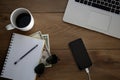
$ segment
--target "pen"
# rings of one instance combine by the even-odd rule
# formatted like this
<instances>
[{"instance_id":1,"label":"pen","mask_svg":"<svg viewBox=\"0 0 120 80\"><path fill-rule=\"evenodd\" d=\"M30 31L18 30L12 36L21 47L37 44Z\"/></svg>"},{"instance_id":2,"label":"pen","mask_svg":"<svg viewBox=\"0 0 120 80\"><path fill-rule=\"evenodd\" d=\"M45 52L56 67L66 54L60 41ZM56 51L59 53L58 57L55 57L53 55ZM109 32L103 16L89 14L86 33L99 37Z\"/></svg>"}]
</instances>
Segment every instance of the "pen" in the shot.
<instances>
[{"instance_id":1,"label":"pen","mask_svg":"<svg viewBox=\"0 0 120 80\"><path fill-rule=\"evenodd\" d=\"M27 55L38 46L38 44L36 45L32 48L26 53L16 61L14 63L15 65Z\"/></svg>"}]
</instances>

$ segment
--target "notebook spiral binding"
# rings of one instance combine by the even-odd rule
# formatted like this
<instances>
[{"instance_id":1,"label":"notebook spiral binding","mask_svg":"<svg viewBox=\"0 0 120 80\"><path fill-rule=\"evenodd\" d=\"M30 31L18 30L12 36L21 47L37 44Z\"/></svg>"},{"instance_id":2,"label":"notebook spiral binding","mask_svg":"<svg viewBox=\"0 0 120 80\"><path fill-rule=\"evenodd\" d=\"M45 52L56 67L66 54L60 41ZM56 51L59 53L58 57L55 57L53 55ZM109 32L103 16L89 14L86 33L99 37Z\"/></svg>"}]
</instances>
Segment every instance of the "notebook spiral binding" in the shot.
<instances>
[{"instance_id":1,"label":"notebook spiral binding","mask_svg":"<svg viewBox=\"0 0 120 80\"><path fill-rule=\"evenodd\" d=\"M6 57L4 63L2 71L0 76L2 76L4 72L7 60L10 53L10 52L12 45L12 44L14 40L13 41L14 37L15 34L13 32L11 39L8 49Z\"/></svg>"}]
</instances>

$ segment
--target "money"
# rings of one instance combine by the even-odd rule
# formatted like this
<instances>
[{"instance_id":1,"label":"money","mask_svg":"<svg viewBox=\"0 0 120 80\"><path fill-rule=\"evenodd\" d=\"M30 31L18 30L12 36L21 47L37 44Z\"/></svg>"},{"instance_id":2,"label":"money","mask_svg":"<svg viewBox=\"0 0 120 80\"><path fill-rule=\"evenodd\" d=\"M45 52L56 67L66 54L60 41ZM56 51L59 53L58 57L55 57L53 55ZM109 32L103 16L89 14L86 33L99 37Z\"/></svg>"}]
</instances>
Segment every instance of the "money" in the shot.
<instances>
[{"instance_id":1,"label":"money","mask_svg":"<svg viewBox=\"0 0 120 80\"><path fill-rule=\"evenodd\" d=\"M30 35L30 36L38 39L42 39L42 34L39 30L38 32L36 32Z\"/></svg>"},{"instance_id":2,"label":"money","mask_svg":"<svg viewBox=\"0 0 120 80\"><path fill-rule=\"evenodd\" d=\"M39 31L37 32L36 32L30 35L30 36L38 39L42 39L45 40L45 45L43 50L41 60L40 58L40 63L44 63L45 67L52 67L52 65L47 63L46 60L51 54L50 51L50 47L49 38L49 34L43 34Z\"/></svg>"},{"instance_id":3,"label":"money","mask_svg":"<svg viewBox=\"0 0 120 80\"><path fill-rule=\"evenodd\" d=\"M47 34L42 34L42 36L46 43L46 45L50 53L50 48L49 35Z\"/></svg>"}]
</instances>

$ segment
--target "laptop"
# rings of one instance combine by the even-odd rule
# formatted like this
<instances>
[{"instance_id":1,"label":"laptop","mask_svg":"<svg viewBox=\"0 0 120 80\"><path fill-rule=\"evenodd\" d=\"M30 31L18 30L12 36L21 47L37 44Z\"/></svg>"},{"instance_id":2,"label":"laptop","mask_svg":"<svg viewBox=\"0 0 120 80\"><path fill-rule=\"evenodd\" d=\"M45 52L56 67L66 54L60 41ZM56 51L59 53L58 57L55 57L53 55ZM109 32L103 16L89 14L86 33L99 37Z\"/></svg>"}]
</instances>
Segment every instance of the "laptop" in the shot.
<instances>
[{"instance_id":1,"label":"laptop","mask_svg":"<svg viewBox=\"0 0 120 80\"><path fill-rule=\"evenodd\" d=\"M68 3L63 17L63 21L66 22L86 28L92 30L106 34L120 39L120 0L68 0Z\"/></svg>"}]
</instances>

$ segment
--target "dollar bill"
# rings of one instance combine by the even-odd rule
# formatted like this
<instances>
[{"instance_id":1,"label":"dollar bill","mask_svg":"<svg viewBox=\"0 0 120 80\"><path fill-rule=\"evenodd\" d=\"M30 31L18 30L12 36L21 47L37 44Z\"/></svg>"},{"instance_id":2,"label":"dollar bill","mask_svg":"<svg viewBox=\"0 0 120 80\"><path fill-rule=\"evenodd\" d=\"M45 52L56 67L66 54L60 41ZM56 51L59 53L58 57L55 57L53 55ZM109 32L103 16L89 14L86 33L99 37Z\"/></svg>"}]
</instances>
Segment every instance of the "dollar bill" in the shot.
<instances>
[{"instance_id":1,"label":"dollar bill","mask_svg":"<svg viewBox=\"0 0 120 80\"><path fill-rule=\"evenodd\" d=\"M42 34L41 31L37 31L39 32L36 32L30 35L30 36L38 39L42 39L45 40L45 45L43 50L41 60L40 58L40 63L44 63L45 67L52 67L52 65L47 63L46 60L51 54L50 51L50 47L49 38L49 34Z\"/></svg>"},{"instance_id":2,"label":"dollar bill","mask_svg":"<svg viewBox=\"0 0 120 80\"><path fill-rule=\"evenodd\" d=\"M42 34L43 39L45 40L46 46L48 49L50 53L50 48L49 35L47 34Z\"/></svg>"}]
</instances>

